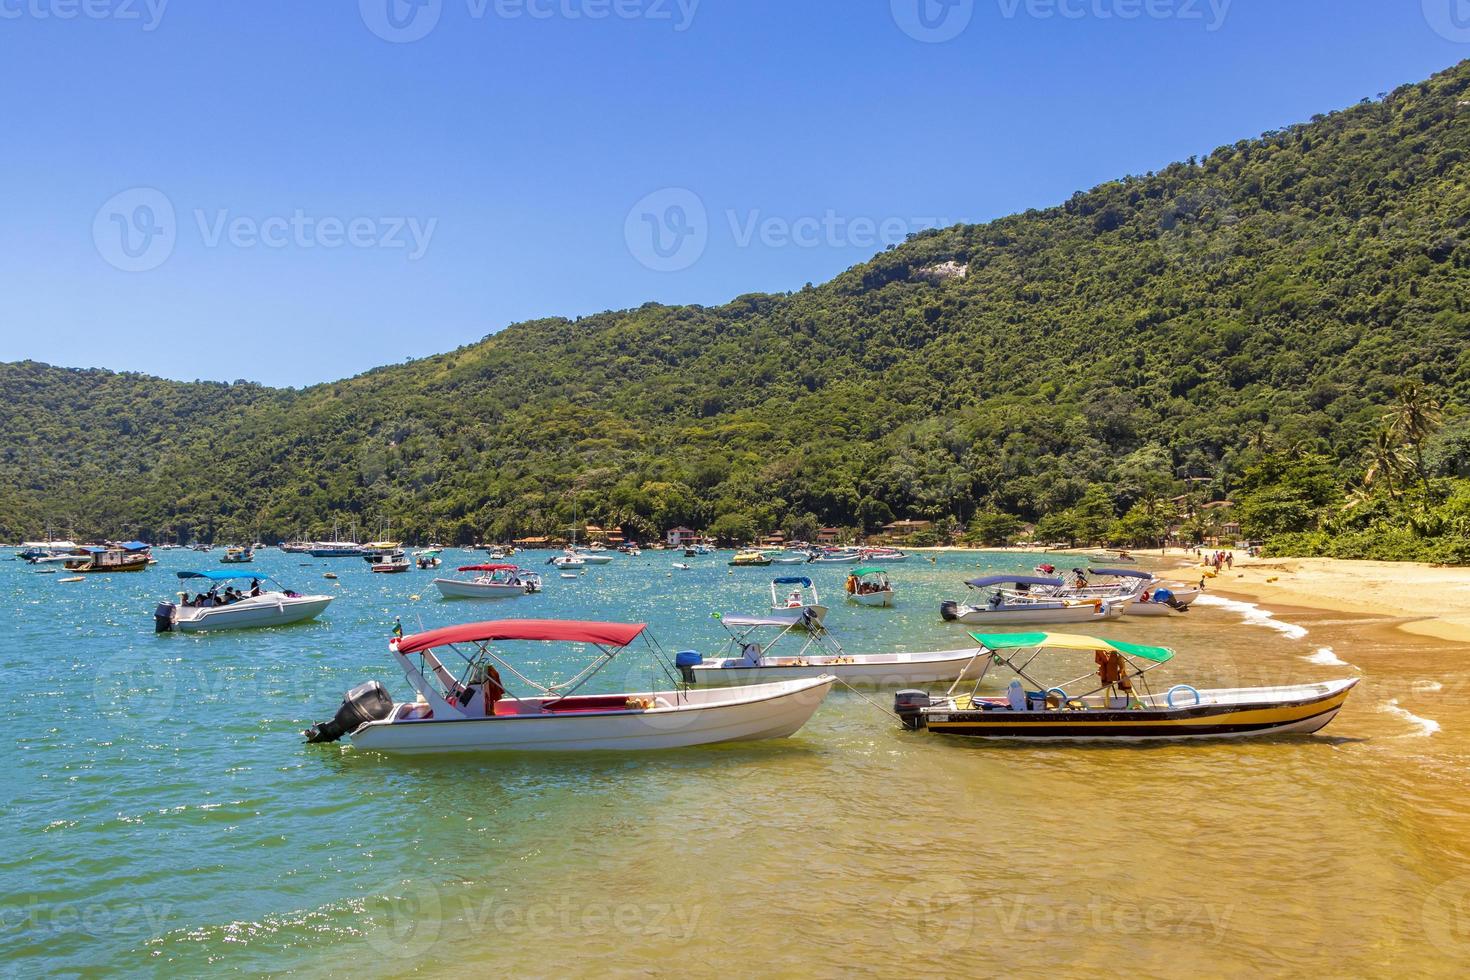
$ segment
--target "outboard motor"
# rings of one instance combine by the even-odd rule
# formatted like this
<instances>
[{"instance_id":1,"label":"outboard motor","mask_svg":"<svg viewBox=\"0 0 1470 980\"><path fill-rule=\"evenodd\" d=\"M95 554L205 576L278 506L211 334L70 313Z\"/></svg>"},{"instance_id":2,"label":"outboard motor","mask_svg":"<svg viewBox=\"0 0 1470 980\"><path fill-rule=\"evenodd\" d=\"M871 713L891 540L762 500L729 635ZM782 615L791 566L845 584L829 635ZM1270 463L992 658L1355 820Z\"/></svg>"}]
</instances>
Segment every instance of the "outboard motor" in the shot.
<instances>
[{"instance_id":1,"label":"outboard motor","mask_svg":"<svg viewBox=\"0 0 1470 980\"><path fill-rule=\"evenodd\" d=\"M1188 612L1188 606L1177 599L1173 592L1167 589L1160 588L1154 594L1153 601L1165 603L1174 609L1183 612Z\"/></svg>"},{"instance_id":2,"label":"outboard motor","mask_svg":"<svg viewBox=\"0 0 1470 980\"><path fill-rule=\"evenodd\" d=\"M894 709L904 726L915 731L921 727L921 710L930 706L931 700L927 692L911 689L898 691L895 695Z\"/></svg>"},{"instance_id":3,"label":"outboard motor","mask_svg":"<svg viewBox=\"0 0 1470 980\"><path fill-rule=\"evenodd\" d=\"M155 610L155 633L171 632L174 628L174 617L176 610L175 603L164 601L158 604Z\"/></svg>"},{"instance_id":4,"label":"outboard motor","mask_svg":"<svg viewBox=\"0 0 1470 980\"><path fill-rule=\"evenodd\" d=\"M940 603L940 612L941 616L944 621L955 621L958 617L958 602L954 600L942 600Z\"/></svg>"},{"instance_id":5,"label":"outboard motor","mask_svg":"<svg viewBox=\"0 0 1470 980\"><path fill-rule=\"evenodd\" d=\"M697 665L702 665L704 661L700 653L693 651L684 651L676 654L675 663L686 683L691 684L696 683L693 667Z\"/></svg>"},{"instance_id":6,"label":"outboard motor","mask_svg":"<svg viewBox=\"0 0 1470 980\"><path fill-rule=\"evenodd\" d=\"M391 714L394 704L385 687L379 681L369 681L350 690L332 720L313 726L303 733L309 743L327 743L334 742L368 722L386 719Z\"/></svg>"}]
</instances>

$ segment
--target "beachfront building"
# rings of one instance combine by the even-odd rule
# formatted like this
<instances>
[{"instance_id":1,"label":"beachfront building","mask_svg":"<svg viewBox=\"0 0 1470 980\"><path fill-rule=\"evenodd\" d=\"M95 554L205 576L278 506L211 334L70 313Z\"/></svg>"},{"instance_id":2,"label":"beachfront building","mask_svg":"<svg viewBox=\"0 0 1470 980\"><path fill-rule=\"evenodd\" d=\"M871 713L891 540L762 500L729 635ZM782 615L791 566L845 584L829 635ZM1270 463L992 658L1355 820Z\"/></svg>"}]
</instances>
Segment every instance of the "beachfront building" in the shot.
<instances>
[{"instance_id":1,"label":"beachfront building","mask_svg":"<svg viewBox=\"0 0 1470 980\"><path fill-rule=\"evenodd\" d=\"M919 533L931 530L933 526L932 521L905 519L884 525L882 531L882 539L884 543L898 545L910 543L913 537Z\"/></svg>"},{"instance_id":2,"label":"beachfront building","mask_svg":"<svg viewBox=\"0 0 1470 980\"><path fill-rule=\"evenodd\" d=\"M699 533L686 527L678 527L667 531L666 541L669 547L680 548L691 546L699 541Z\"/></svg>"},{"instance_id":3,"label":"beachfront building","mask_svg":"<svg viewBox=\"0 0 1470 980\"><path fill-rule=\"evenodd\" d=\"M817 536L817 544L823 546L830 546L838 543L840 536L840 529L835 527L824 527L819 530Z\"/></svg>"}]
</instances>

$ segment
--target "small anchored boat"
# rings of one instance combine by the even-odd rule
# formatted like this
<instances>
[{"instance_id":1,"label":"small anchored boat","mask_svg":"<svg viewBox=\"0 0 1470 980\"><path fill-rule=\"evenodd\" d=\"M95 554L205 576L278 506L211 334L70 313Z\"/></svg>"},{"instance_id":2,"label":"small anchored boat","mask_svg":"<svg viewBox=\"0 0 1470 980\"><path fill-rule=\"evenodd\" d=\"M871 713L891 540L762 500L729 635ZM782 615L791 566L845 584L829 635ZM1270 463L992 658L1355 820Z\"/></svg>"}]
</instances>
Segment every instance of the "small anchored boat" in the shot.
<instances>
[{"instance_id":1,"label":"small anchored boat","mask_svg":"<svg viewBox=\"0 0 1470 980\"><path fill-rule=\"evenodd\" d=\"M809 678L829 674L849 683L875 687L953 680L964 675L968 669L980 671L979 654L975 648L928 652L849 655L827 629L814 618L797 625L777 617L722 616L720 622L729 635L724 655L707 659L694 650L678 653L676 663L687 684L751 684L774 679ZM791 654L772 652L789 638Z\"/></svg>"},{"instance_id":2,"label":"small anchored boat","mask_svg":"<svg viewBox=\"0 0 1470 980\"><path fill-rule=\"evenodd\" d=\"M220 559L220 563L232 564L250 563L254 561L254 550L248 547L236 546L229 546Z\"/></svg>"},{"instance_id":3,"label":"small anchored boat","mask_svg":"<svg viewBox=\"0 0 1470 980\"><path fill-rule=\"evenodd\" d=\"M371 681L349 691L333 719L304 732L309 742L334 742L347 735L358 748L404 753L537 751L544 752L649 750L788 737L802 728L836 682L832 675L723 689L685 689L655 643L643 634L647 625L565 621L507 620L448 627L392 640L389 651L418 695L414 701L395 702L381 683ZM577 693L639 637L656 665L660 665L671 682L669 690L591 694ZM525 662L502 645L519 642L585 644L597 652L590 663L566 682L543 685L529 679L516 664ZM510 696L504 675L535 691L527 696ZM447 663L446 651L463 662L456 672Z\"/></svg>"},{"instance_id":4,"label":"small anchored boat","mask_svg":"<svg viewBox=\"0 0 1470 980\"><path fill-rule=\"evenodd\" d=\"M771 565L771 559L764 553L757 551L740 551L730 560L729 565L735 567L765 567Z\"/></svg>"},{"instance_id":5,"label":"small anchored boat","mask_svg":"<svg viewBox=\"0 0 1470 980\"><path fill-rule=\"evenodd\" d=\"M1317 732L1335 717L1358 680L1353 678L1310 684L1260 688L1200 689L1178 683L1161 692L1151 691L1145 674L1175 657L1168 648L1070 634L1042 633L970 634L980 646L984 664L968 693L956 693L961 683L956 682L938 698L916 689L897 693L893 708L905 727L932 733L998 739L1088 739L1125 740L1232 738ZM1087 688L1077 695L1032 676L1039 657L1052 651L1092 653L1096 669L1063 684ZM979 698L978 689L992 665L1014 673L1004 697Z\"/></svg>"},{"instance_id":6,"label":"small anchored boat","mask_svg":"<svg viewBox=\"0 0 1470 980\"><path fill-rule=\"evenodd\" d=\"M795 627L803 628L810 622L823 623L829 607L821 604L816 588L811 579L804 576L774 578L770 586L772 607L768 618L785 620Z\"/></svg>"},{"instance_id":7,"label":"small anchored boat","mask_svg":"<svg viewBox=\"0 0 1470 980\"><path fill-rule=\"evenodd\" d=\"M1033 595L1026 591L1033 587L1060 588L1065 583L1060 579L1033 576L997 575L968 580L965 585L978 591L989 590L986 601L979 605L965 605L952 600L941 601L940 616L947 621L989 626L1081 623L1113 620L1121 616L1134 597L1126 595L1094 599L1055 597L1046 593ZM1011 590L1002 589L1006 585L1019 587Z\"/></svg>"},{"instance_id":8,"label":"small anchored boat","mask_svg":"<svg viewBox=\"0 0 1470 980\"><path fill-rule=\"evenodd\" d=\"M855 568L844 583L848 601L861 605L873 607L889 607L893 605L894 591L885 569L871 567Z\"/></svg>"},{"instance_id":9,"label":"small anchored boat","mask_svg":"<svg viewBox=\"0 0 1470 980\"><path fill-rule=\"evenodd\" d=\"M484 599L513 598L542 591L541 576L512 564L497 564L461 566L458 573L472 573L473 577L467 579L437 578L433 582L445 598L479 598Z\"/></svg>"},{"instance_id":10,"label":"small anchored boat","mask_svg":"<svg viewBox=\"0 0 1470 980\"><path fill-rule=\"evenodd\" d=\"M154 609L156 632L191 632L281 626L312 619L321 614L335 597L325 595L302 595L282 586L270 576L219 570L202 572L181 571L175 574L181 581L209 582L209 589L190 601L187 592L180 593L178 601L163 601ZM252 587L244 592L220 591L221 583L252 580Z\"/></svg>"},{"instance_id":11,"label":"small anchored boat","mask_svg":"<svg viewBox=\"0 0 1470 980\"><path fill-rule=\"evenodd\" d=\"M364 559L370 567L370 571L374 573L387 574L406 573L411 569L412 565L403 552L399 551L394 552L385 551L365 555Z\"/></svg>"},{"instance_id":12,"label":"small anchored boat","mask_svg":"<svg viewBox=\"0 0 1470 980\"><path fill-rule=\"evenodd\" d=\"M141 542L134 541L123 544L103 546L89 545L74 549L65 562L64 567L66 571L82 574L133 572L146 570L151 563L150 546Z\"/></svg>"},{"instance_id":13,"label":"small anchored boat","mask_svg":"<svg viewBox=\"0 0 1470 980\"><path fill-rule=\"evenodd\" d=\"M429 548L415 553L414 559L417 568L421 570L430 570L442 566L441 548Z\"/></svg>"}]
</instances>

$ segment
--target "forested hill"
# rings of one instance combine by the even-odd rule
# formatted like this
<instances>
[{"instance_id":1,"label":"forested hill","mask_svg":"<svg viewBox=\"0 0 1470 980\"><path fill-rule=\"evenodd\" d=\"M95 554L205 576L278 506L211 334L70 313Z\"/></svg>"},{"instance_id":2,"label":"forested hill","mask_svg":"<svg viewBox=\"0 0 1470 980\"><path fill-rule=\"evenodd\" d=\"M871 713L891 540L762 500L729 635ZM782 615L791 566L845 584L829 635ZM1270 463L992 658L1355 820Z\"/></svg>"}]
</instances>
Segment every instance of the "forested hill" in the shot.
<instances>
[{"instance_id":1,"label":"forested hill","mask_svg":"<svg viewBox=\"0 0 1470 980\"><path fill-rule=\"evenodd\" d=\"M1338 495L1359 482L1386 411L1406 381L1417 380L1451 415L1470 393L1470 231L1470 62L1381 98L1148 174L1109 182L1046 210L921 234L824 284L787 295L746 295L720 307L646 307L576 319L524 322L457 351L294 392L248 385L192 384L27 363L0 365L1 538L38 535L48 519L62 532L275 539L354 520L371 531L391 515L395 534L440 533L447 541L545 532L579 519L623 524L646 535L677 524L742 532L831 524L874 527L896 517L951 518L1157 512L1161 501L1190 488L1206 498L1262 491L1276 462L1322 458ZM1462 463L1442 444L1431 454L1442 476Z\"/></svg>"}]
</instances>

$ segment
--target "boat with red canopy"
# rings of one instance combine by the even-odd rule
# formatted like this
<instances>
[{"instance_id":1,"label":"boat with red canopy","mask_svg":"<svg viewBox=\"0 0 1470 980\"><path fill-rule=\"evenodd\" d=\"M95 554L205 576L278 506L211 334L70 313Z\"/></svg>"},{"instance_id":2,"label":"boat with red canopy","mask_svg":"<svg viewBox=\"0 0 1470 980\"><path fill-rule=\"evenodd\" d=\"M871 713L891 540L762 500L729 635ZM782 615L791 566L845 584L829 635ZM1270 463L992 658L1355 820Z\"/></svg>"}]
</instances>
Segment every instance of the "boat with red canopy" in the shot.
<instances>
[{"instance_id":1,"label":"boat with red canopy","mask_svg":"<svg viewBox=\"0 0 1470 980\"><path fill-rule=\"evenodd\" d=\"M460 574L473 573L471 578L435 578L434 583L445 598L511 598L541 591L542 583L539 575L512 564L497 563L464 566L457 569Z\"/></svg>"},{"instance_id":2,"label":"boat with red canopy","mask_svg":"<svg viewBox=\"0 0 1470 980\"><path fill-rule=\"evenodd\" d=\"M788 737L802 728L837 679L831 675L731 688L693 689L681 684L667 656L645 632L646 624L543 620L502 620L447 627L391 640L389 650L418 696L413 701L395 702L381 683L372 680L349 691L334 718L305 732L310 742L334 742L347 735L360 748L406 753L490 751L580 751L645 750ZM558 642L584 645L596 651L590 663L568 680L544 685L527 678L517 663L527 662L502 645L523 642ZM670 681L668 690L580 694L590 681L640 638L654 665ZM516 683L532 692L522 697L509 691Z\"/></svg>"}]
</instances>

